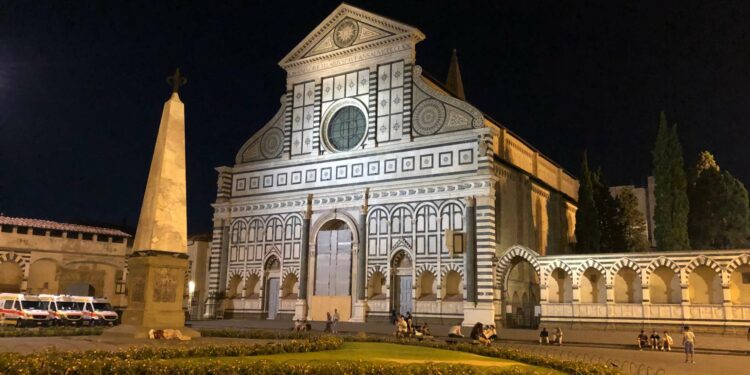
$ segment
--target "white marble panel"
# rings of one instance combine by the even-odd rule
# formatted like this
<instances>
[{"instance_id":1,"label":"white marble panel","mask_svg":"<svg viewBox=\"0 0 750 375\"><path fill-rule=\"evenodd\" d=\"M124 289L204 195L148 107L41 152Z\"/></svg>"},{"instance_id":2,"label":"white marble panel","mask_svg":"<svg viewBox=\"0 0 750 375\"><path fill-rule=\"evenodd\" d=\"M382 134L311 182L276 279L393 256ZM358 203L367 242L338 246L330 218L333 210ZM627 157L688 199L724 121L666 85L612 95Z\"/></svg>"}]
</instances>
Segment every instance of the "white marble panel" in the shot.
<instances>
[{"instance_id":1,"label":"white marble panel","mask_svg":"<svg viewBox=\"0 0 750 375\"><path fill-rule=\"evenodd\" d=\"M357 79L357 74L358 73L354 72L352 73L348 73L346 76L346 96L349 97L353 97L357 95L358 86Z\"/></svg>"},{"instance_id":2,"label":"white marble panel","mask_svg":"<svg viewBox=\"0 0 750 375\"><path fill-rule=\"evenodd\" d=\"M304 89L304 85L296 85L294 86L293 99L293 107L298 107L303 105L304 101L304 95L303 93Z\"/></svg>"},{"instance_id":3,"label":"white marble panel","mask_svg":"<svg viewBox=\"0 0 750 375\"><path fill-rule=\"evenodd\" d=\"M306 105L310 105L314 104L315 96L314 98L315 90L315 82L307 82L306 84L305 82L304 93L304 104Z\"/></svg>"},{"instance_id":4,"label":"white marble panel","mask_svg":"<svg viewBox=\"0 0 750 375\"><path fill-rule=\"evenodd\" d=\"M329 77L322 80L322 91L321 93L322 97L322 101L329 101L333 99L333 93L334 79Z\"/></svg>"},{"instance_id":5,"label":"white marble panel","mask_svg":"<svg viewBox=\"0 0 750 375\"><path fill-rule=\"evenodd\" d=\"M358 94L365 94L369 92L369 69L367 70L363 70L358 72Z\"/></svg>"},{"instance_id":6,"label":"white marble panel","mask_svg":"<svg viewBox=\"0 0 750 375\"><path fill-rule=\"evenodd\" d=\"M382 65L378 67L378 81L377 86L378 90L390 89L391 85L391 68L390 63L386 65Z\"/></svg>"},{"instance_id":7,"label":"white marble panel","mask_svg":"<svg viewBox=\"0 0 750 375\"><path fill-rule=\"evenodd\" d=\"M402 60L391 65L391 87L398 87L403 85L404 69L404 64Z\"/></svg>"},{"instance_id":8,"label":"white marble panel","mask_svg":"<svg viewBox=\"0 0 750 375\"><path fill-rule=\"evenodd\" d=\"M379 91L377 101L377 116L387 115L391 113L390 110L391 105L390 100L390 91Z\"/></svg>"},{"instance_id":9,"label":"white marble panel","mask_svg":"<svg viewBox=\"0 0 750 375\"><path fill-rule=\"evenodd\" d=\"M391 90L390 103L390 113L399 113L403 111L403 88L396 88Z\"/></svg>"},{"instance_id":10,"label":"white marble panel","mask_svg":"<svg viewBox=\"0 0 750 375\"><path fill-rule=\"evenodd\" d=\"M344 75L339 75L341 76L336 76L334 79L333 94L334 92L334 99L340 99L345 97L346 89L346 80Z\"/></svg>"}]
</instances>

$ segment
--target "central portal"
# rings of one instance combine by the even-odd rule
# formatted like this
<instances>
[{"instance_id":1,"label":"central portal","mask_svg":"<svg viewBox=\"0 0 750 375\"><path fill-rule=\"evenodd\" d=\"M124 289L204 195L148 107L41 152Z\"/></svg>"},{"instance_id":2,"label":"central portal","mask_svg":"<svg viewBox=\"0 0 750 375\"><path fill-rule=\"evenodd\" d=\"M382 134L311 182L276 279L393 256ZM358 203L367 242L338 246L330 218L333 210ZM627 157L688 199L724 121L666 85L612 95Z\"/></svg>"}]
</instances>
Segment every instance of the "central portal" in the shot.
<instances>
[{"instance_id":1,"label":"central portal","mask_svg":"<svg viewBox=\"0 0 750 375\"><path fill-rule=\"evenodd\" d=\"M395 292L393 295L393 303L394 309L397 313L405 316L409 312L413 312L413 294L412 292L413 288L412 265L410 258L406 255L403 250L393 256L392 268L394 277L393 284L395 287Z\"/></svg>"},{"instance_id":2,"label":"central portal","mask_svg":"<svg viewBox=\"0 0 750 375\"><path fill-rule=\"evenodd\" d=\"M351 296L352 284L352 232L347 224L339 220L334 220L325 224L317 234L315 265L315 280L310 312L312 319L317 321L326 320L326 313L333 315L334 310L338 310L341 321L349 320L351 316L352 300Z\"/></svg>"}]
</instances>

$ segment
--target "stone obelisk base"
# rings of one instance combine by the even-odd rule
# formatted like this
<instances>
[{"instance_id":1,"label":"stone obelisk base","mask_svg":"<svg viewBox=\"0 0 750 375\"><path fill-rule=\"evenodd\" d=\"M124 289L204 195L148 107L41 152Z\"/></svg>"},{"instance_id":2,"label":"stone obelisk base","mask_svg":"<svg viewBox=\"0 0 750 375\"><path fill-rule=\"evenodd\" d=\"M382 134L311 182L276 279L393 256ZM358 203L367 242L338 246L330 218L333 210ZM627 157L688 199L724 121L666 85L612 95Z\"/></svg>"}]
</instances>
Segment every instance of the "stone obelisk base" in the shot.
<instances>
[{"instance_id":1,"label":"stone obelisk base","mask_svg":"<svg viewBox=\"0 0 750 375\"><path fill-rule=\"evenodd\" d=\"M200 337L200 333L184 326L185 318L183 303L186 275L189 263L187 254L158 251L139 251L128 257L128 274L127 278L128 296L128 305L123 315L121 325L104 331L104 335L135 338L148 338L148 334L151 329L161 330L166 329L172 329L179 330L183 336Z\"/></svg>"}]
</instances>

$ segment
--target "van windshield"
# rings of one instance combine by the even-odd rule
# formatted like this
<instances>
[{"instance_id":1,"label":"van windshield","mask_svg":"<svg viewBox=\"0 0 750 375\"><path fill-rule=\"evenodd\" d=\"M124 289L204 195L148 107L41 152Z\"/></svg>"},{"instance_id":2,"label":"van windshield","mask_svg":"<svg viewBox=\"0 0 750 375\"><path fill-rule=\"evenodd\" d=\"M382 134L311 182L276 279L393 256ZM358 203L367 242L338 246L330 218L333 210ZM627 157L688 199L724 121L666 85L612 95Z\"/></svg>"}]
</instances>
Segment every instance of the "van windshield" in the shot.
<instances>
[{"instance_id":1,"label":"van windshield","mask_svg":"<svg viewBox=\"0 0 750 375\"><path fill-rule=\"evenodd\" d=\"M81 303L73 302L57 302L57 306L58 310L67 311L71 311L75 310L77 311L82 309L82 305Z\"/></svg>"},{"instance_id":2,"label":"van windshield","mask_svg":"<svg viewBox=\"0 0 750 375\"><path fill-rule=\"evenodd\" d=\"M38 301L21 301L22 308L25 309L33 309L46 310L46 308L43 303L44 302Z\"/></svg>"},{"instance_id":3,"label":"van windshield","mask_svg":"<svg viewBox=\"0 0 750 375\"><path fill-rule=\"evenodd\" d=\"M111 305L108 303L94 303L94 309L97 311L113 311Z\"/></svg>"}]
</instances>

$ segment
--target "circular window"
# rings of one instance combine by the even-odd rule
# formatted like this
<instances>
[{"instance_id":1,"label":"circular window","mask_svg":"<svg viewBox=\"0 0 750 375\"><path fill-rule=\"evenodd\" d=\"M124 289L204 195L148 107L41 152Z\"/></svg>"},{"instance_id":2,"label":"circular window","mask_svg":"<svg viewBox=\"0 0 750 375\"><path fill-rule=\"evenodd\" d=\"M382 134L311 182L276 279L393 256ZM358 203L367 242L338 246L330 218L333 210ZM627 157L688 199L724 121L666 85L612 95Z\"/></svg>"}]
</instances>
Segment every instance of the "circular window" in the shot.
<instances>
[{"instance_id":1,"label":"circular window","mask_svg":"<svg viewBox=\"0 0 750 375\"><path fill-rule=\"evenodd\" d=\"M330 144L333 148L339 151L344 151L351 150L359 144L365 136L366 130L366 122L364 114L357 107L351 106L347 106L337 111L330 120L327 129L327 137Z\"/></svg>"}]
</instances>

